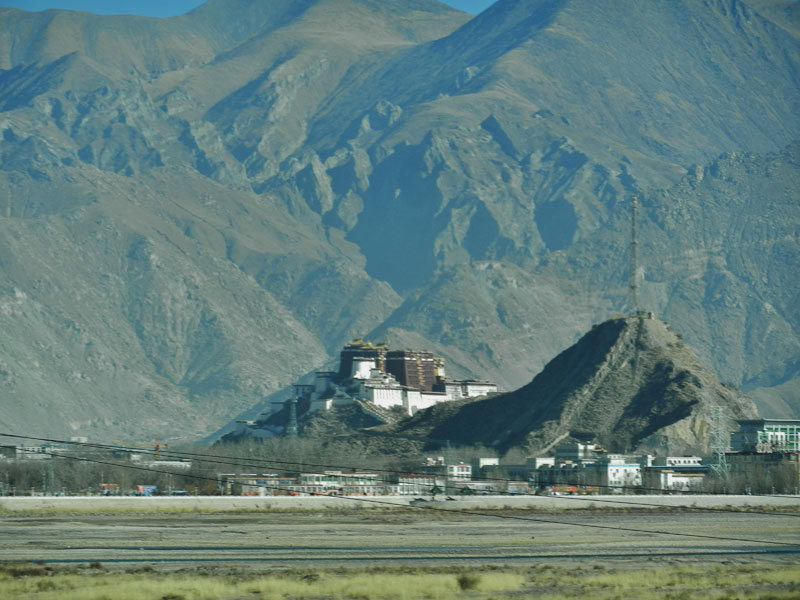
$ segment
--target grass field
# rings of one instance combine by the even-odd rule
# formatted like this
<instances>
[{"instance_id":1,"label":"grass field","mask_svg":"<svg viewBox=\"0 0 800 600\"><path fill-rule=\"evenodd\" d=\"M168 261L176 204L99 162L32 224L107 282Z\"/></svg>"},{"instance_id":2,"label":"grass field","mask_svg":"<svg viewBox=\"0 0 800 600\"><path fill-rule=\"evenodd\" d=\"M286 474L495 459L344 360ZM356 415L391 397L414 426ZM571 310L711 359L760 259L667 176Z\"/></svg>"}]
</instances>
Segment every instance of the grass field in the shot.
<instances>
[{"instance_id":1,"label":"grass field","mask_svg":"<svg viewBox=\"0 0 800 600\"><path fill-rule=\"evenodd\" d=\"M786 600L800 598L800 566L764 565L665 566L647 569L622 569L597 566L577 569L545 565L527 568L450 568L444 569L404 568L353 570L349 569L290 571L268 574L229 569L218 571L197 568L175 572L156 572L149 568L132 571L108 570L98 563L81 567L52 567L28 563L0 566L0 598L20 600L231 600L264 598L286 600L356 599L360 600L469 599L473 600L588 598L595 600L629 599L646 600L730 600L739 599Z\"/></svg>"}]
</instances>

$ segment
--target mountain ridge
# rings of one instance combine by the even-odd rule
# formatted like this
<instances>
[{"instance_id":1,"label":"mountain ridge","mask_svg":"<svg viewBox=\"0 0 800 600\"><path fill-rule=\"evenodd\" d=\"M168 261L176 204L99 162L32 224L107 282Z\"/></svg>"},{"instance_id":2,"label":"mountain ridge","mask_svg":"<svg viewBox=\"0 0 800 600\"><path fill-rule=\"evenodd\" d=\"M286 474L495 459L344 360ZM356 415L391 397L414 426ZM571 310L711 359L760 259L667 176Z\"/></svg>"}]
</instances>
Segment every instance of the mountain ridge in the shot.
<instances>
[{"instance_id":1,"label":"mountain ridge","mask_svg":"<svg viewBox=\"0 0 800 600\"><path fill-rule=\"evenodd\" d=\"M196 13L154 22L136 20L131 32L172 30L178 37L147 45L122 32L104 63L68 39L94 16L4 12L0 26L0 278L7 330L16 332L0 353L2 393L16 400L0 409L0 421L19 425L37 414L55 434L73 412L92 435L127 436L141 424L127 405L148 407L147 433L201 436L217 428L211 421L241 415L313 369L322 368L348 339L369 335L398 347L431 348L446 357L454 377L492 378L507 390L521 386L592 324L626 309L630 194L639 193L642 304L675 325L723 380L746 388L772 416L792 415L800 404L800 355L796 303L798 148L790 139L799 126L795 95L800 65L800 44L790 33L780 3L749 2L590 4L501 2L477 18L424 1L400 21L372 11L355 16L349 45L323 29L332 6L361 7L357 2L303 3L314 15L272 32L261 17L228 11L226 23L244 22L240 40L214 30L214 14L233 4L215 2ZM504 19L549 22L535 36L512 38L514 50L496 47L476 34ZM102 341L104 359L92 358L70 323ZM456 40L487 61L432 51ZM38 27L53 37L37 48L25 47L25 27ZM683 9L693 20L686 34L671 39ZM103 407L103 389L117 390L121 400L110 403L124 418ZM34 381L32 363L51 366L50 376ZM181 423L162 415L190 414L195 423ZM208 38L186 55L194 35ZM539 6L559 8L549 16L535 12ZM117 364L105 376L98 364ZM23 310L26 328L14 323Z\"/></svg>"}]
</instances>

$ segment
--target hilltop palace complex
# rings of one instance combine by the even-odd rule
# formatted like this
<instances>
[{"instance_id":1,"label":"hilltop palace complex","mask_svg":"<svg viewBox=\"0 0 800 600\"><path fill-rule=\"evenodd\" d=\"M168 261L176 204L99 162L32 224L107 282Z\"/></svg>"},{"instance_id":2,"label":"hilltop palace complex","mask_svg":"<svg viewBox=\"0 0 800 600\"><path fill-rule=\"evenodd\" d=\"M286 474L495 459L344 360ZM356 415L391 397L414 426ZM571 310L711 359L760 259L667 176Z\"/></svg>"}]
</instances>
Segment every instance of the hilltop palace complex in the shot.
<instances>
[{"instance_id":1,"label":"hilltop palace complex","mask_svg":"<svg viewBox=\"0 0 800 600\"><path fill-rule=\"evenodd\" d=\"M358 399L386 409L400 406L409 415L438 403L475 397L497 392L496 384L486 381L469 380L455 381L446 379L444 368L444 360L427 351L409 350L390 350L386 344L375 344L357 339L341 349L339 371L322 371L316 372L313 384L294 384L294 398L273 402L270 413L279 412L288 402L303 400L310 401L309 411L327 410L333 407L351 404Z\"/></svg>"}]
</instances>

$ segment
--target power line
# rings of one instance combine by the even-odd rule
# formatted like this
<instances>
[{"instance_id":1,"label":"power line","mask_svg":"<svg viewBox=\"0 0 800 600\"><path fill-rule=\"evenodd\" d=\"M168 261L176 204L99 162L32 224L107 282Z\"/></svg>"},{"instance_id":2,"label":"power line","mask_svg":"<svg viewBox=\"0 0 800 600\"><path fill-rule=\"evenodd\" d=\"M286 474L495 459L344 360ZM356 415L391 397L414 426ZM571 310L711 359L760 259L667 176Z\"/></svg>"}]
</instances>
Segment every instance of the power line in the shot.
<instances>
[{"instance_id":1,"label":"power line","mask_svg":"<svg viewBox=\"0 0 800 600\"><path fill-rule=\"evenodd\" d=\"M277 465L310 466L320 467L328 469L354 469L354 467L338 465L326 465L280 461L270 461L262 459L255 459L256 464L249 462L239 462L235 466L242 468L273 468ZM606 499L600 499L595 497L565 496L554 496L554 498L583 502L615 504L645 507L665 508L663 504ZM664 492L663 488L648 488L640 486L610 485L594 484L586 487L593 487L611 490L621 489L626 490ZM678 508L697 511L739 513L743 511L719 507L703 507L682 505L667 508ZM800 518L800 514L747 510L751 514L777 515ZM481 478L482 481L501 483L518 482L523 480L518 480L499 478ZM682 490L675 490L682 494L695 495L703 494L707 495L720 496L711 492L697 492ZM194 458L193 460L215 464L231 464L226 461L212 460L205 458ZM403 471L380 469L371 469L375 472L402 475ZM429 483L417 482L418 487L432 488L437 487L435 483ZM573 482L557 482L560 486L580 486L585 484ZM175 456L204 456L190 453L181 453L175 452ZM515 495L524 496L537 496L534 494L524 492ZM357 478L358 474L352 475L340 474L341 477ZM228 457L237 461L245 461L250 459L232 457ZM758 497L774 497L779 495L754 495ZM216 458L225 458L219 455L212 455ZM793 497L781 495L780 497Z\"/></svg>"},{"instance_id":2,"label":"power line","mask_svg":"<svg viewBox=\"0 0 800 600\"><path fill-rule=\"evenodd\" d=\"M247 458L215 454L210 455L206 454L164 450L160 448L159 452L161 456L171 456L181 460L189 458L203 462L221 464L229 464L243 468L285 468L280 465L287 465L295 467L308 468L312 467L326 469L347 469L356 470L361 468L348 465L336 465L317 463ZM95 448L112 450L122 452L156 455L154 450L137 448L126 446L95 443L76 442L50 438L15 435L0 432L0 436ZM725 496L717 493L691 490L665 490L661 488L649 488L641 486L609 485L594 484L587 487L641 491L668 492L691 495ZM789 494L747 494L753 497L800 497ZM406 471L375 468L370 470L377 473L402 474ZM498 478L483 478L484 481L507 483L521 480ZM557 482L558 484L575 486L586 485L578 482ZM214 458L219 460L211 460L209 456Z\"/></svg>"},{"instance_id":3,"label":"power line","mask_svg":"<svg viewBox=\"0 0 800 600\"><path fill-rule=\"evenodd\" d=\"M302 462L297 462L246 458L221 455L209 455L215 458L225 460L211 460L207 454L160 450L161 456L169 455L183 460L188 457L200 462L230 465L242 468L284 468L279 465L287 465L304 468L315 467L326 469L347 469L356 470L361 468L349 466ZM12 437L93 448L106 449L121 452L155 455L155 451L126 446L78 442L47 438L0 433L0 436ZM691 495L725 496L716 493L690 490L664 490L660 488L646 488L642 486L608 485L593 485L587 487L594 487L614 490L615 489L662 492L667 491ZM748 494L753 497L797 497L789 494ZM717 508L685 506L681 508L704 510L713 510L731 512L741 512ZM375 473L403 474L406 472L386 469L369 469ZM507 483L520 480L497 478L483 478L484 481ZM580 486L585 484L574 482L557 482L562 485ZM564 499L583 500L583 498L567 497L560 497ZM423 487L433 487L433 484L419 484ZM609 502L625 503L623 501L605 500ZM662 508L662 505L653 505Z\"/></svg>"},{"instance_id":4,"label":"power line","mask_svg":"<svg viewBox=\"0 0 800 600\"><path fill-rule=\"evenodd\" d=\"M609 530L655 535L663 535L724 541L756 543L797 548L798 544L768 540L762 540L690 533L683 533L655 530L649 530L608 525L582 523L495 513L487 513L471 510L453 510L437 507L422 505L399 504L383 500L371 499L360 497L336 496L337 499L397 508L427 510L436 512L468 515L531 522ZM109 465L154 473L173 475L174 473L151 468L134 466L60 454L45 451L43 453L57 458ZM253 487L289 492L289 488L279 486L263 484L257 484ZM198 475L185 474L184 477L215 482L214 478Z\"/></svg>"},{"instance_id":5,"label":"power line","mask_svg":"<svg viewBox=\"0 0 800 600\"><path fill-rule=\"evenodd\" d=\"M226 460L213 460L202 454L160 450L161 456L174 456L180 458L191 457L195 461L213 464L232 465L241 468L273 468L277 465L285 465L319 467L330 469L355 469L350 466L289 462L285 461L269 461L256 458L255 463L247 462L245 458L216 455L211 456L220 459L229 459L239 462L235 464ZM740 514L740 510L718 507L703 507L682 505L666 507L662 504L596 498L591 496L554 496L553 498L570 501L625 505L643 507L668 508L707 512L722 512ZM40 438L29 436L14 436L0 432L0 436L51 442L133 453L147 453L155 455L155 451L122 446L93 443L75 442L46 438ZM630 489L638 491L665 491L659 488L645 488L641 486L629 486L593 485L593 487L608 489ZM771 516L800 517L800 514L749 510L748 514L761 514ZM482 481L505 483L519 480L492 478L486 478ZM375 472L402 475L402 471L382 469L371 469ZM433 489L437 484L417 482L418 487ZM358 474L350 475L341 474L342 477L358 478ZM578 483L560 482L561 485L583 485ZM680 490L681 493L697 495L693 492ZM521 493L520 496L535 496L535 494ZM755 495L759 497L774 497L771 495ZM705 493L707 495L719 496L719 494ZM116 463L109 463L119 466L126 466ZM180 476L188 476L181 472ZM795 497L785 495L779 497Z\"/></svg>"}]
</instances>

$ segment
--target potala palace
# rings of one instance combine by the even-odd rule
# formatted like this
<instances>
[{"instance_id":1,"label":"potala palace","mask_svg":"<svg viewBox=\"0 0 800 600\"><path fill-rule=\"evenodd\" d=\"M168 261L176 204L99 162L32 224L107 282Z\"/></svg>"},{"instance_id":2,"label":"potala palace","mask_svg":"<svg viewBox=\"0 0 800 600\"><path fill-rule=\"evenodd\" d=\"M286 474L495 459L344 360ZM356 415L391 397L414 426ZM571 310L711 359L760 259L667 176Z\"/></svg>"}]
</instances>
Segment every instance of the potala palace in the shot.
<instances>
[{"instance_id":1,"label":"potala palace","mask_svg":"<svg viewBox=\"0 0 800 600\"><path fill-rule=\"evenodd\" d=\"M445 377L444 360L427 351L411 350L390 350L386 344L374 344L357 338L341 350L339 371L317 371L312 384L294 384L294 394L292 399L273 402L270 413L274 413L282 409L287 403L303 399L310 401L310 411L327 410L333 407L349 404L356 400L366 401L382 408L402 407L409 415L438 403L486 395L497 391L496 384L486 381L469 380L455 381Z\"/></svg>"}]
</instances>

